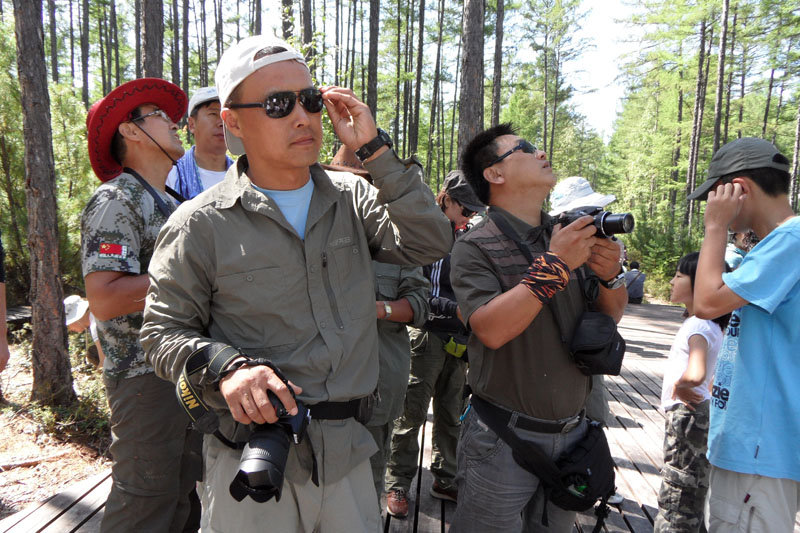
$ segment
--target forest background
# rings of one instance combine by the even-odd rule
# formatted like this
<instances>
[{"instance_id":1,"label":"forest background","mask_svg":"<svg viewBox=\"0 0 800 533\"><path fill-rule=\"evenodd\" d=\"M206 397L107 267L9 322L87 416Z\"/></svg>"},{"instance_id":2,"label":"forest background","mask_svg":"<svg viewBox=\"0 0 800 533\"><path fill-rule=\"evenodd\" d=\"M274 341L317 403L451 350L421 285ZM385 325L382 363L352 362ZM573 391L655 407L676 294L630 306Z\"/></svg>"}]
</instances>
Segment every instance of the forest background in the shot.
<instances>
[{"instance_id":1,"label":"forest background","mask_svg":"<svg viewBox=\"0 0 800 533\"><path fill-rule=\"evenodd\" d=\"M34 330L37 322L36 297L48 283L58 297L84 292L80 267L80 213L98 183L87 158L85 120L88 106L120 83L142 76L159 76L175 82L188 92L212 83L217 60L230 44L251 34L274 33L289 40L306 54L316 83L350 86L371 107L379 124L389 131L401 156L417 155L430 186L436 192L449 169L457 168L459 148L480 129L511 120L523 136L547 152L558 177L585 176L597 190L617 195L614 212L631 211L637 219L636 232L624 238L630 255L649 274L647 291L664 297L678 257L699 247L702 237L702 204L686 202L685 196L701 182L716 148L740 136L764 137L792 160L791 202L797 211L800 127L800 5L780 0L642 0L626 22L636 29L637 52L619 60L626 91L611 133L604 140L575 106L576 87L569 68L594 44L576 36L590 9L603 9L603 3L577 0L296 0L251 1L215 0L0 0L0 189L0 228L5 246L8 305L34 304ZM328 161L337 147L328 123L320 161ZM57 277L40 279L40 262L57 265ZM51 165L35 166L34 157L52 151ZM50 338L42 347L66 346L66 338ZM42 394L59 396L54 387L44 387ZM40 95L31 87L42 82ZM49 113L35 107L44 102Z\"/></svg>"}]
</instances>

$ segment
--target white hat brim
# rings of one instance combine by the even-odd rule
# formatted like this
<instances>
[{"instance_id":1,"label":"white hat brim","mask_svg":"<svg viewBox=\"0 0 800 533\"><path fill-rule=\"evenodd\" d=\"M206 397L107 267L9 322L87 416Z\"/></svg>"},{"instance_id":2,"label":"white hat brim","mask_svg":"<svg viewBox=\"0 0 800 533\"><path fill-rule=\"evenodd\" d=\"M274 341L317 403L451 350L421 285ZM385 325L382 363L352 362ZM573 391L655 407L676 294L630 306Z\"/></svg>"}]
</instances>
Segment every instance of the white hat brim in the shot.
<instances>
[{"instance_id":1,"label":"white hat brim","mask_svg":"<svg viewBox=\"0 0 800 533\"><path fill-rule=\"evenodd\" d=\"M591 193L591 194L583 196L568 203L551 210L548 215L554 216L575 208L588 206L595 207L603 207L615 201L616 199L615 195L605 195L595 192Z\"/></svg>"}]
</instances>

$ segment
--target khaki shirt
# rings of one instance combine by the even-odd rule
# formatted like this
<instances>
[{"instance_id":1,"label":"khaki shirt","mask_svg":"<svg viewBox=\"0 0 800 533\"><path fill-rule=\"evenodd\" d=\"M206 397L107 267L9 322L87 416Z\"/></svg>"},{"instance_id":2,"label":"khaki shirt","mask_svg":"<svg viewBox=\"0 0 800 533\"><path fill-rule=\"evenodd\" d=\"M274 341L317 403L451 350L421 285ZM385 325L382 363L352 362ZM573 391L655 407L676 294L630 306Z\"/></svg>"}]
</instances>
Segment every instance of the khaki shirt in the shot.
<instances>
[{"instance_id":1,"label":"khaki shirt","mask_svg":"<svg viewBox=\"0 0 800 533\"><path fill-rule=\"evenodd\" d=\"M406 324L385 320L378 320L379 352L379 374L378 389L380 400L376 405L368 425L373 426L380 426L388 423L399 417L402 412L410 371L410 341ZM420 267L413 267L374 262L376 300L392 301L406 298L413 309L413 319L409 324L419 328L425 323L429 310L428 297L430 284L424 276Z\"/></svg>"},{"instance_id":2,"label":"khaki shirt","mask_svg":"<svg viewBox=\"0 0 800 533\"><path fill-rule=\"evenodd\" d=\"M474 334L470 335L468 346L470 365L468 380L474 394L503 407L540 419L555 420L575 415L583 408L590 389L591 380L578 370L560 337L559 323L565 325L564 338L571 339L575 323L587 306L576 275L573 271L566 290L558 293L521 334L496 350L485 347ZM451 281L465 321L480 307L519 283L529 264L513 242L501 235L498 240L496 225L487 217L455 243L452 254ZM535 257L549 248L550 230L544 228L550 217L542 212L542 226L535 228L500 208L491 207L489 211L500 213ZM556 322L555 313L559 313L560 321ZM504 288L501 278L507 280Z\"/></svg>"},{"instance_id":3,"label":"khaki shirt","mask_svg":"<svg viewBox=\"0 0 800 533\"><path fill-rule=\"evenodd\" d=\"M404 264L428 264L448 253L452 240L449 222L438 208L417 164L399 161L391 149L366 165L378 189L357 176L344 173L332 178L317 164L310 168L314 191L309 208L304 241L298 235L271 199L254 189L247 175L247 156L243 156L229 170L224 181L180 206L161 231L149 272L151 278L141 339L149 360L160 377L176 382L188 355L211 341L226 343L251 356L269 358L291 380L304 389L299 398L309 406L324 401L346 401L370 395L378 385L378 350L372 260ZM335 482L376 451L374 441L364 427L353 419L341 420L312 420L303 446L292 446L285 476L293 482L305 482L312 472L307 440L313 445L323 482ZM242 442L250 432L234 422L220 393L201 375L202 396L219 414L223 434Z\"/></svg>"},{"instance_id":4,"label":"khaki shirt","mask_svg":"<svg viewBox=\"0 0 800 533\"><path fill-rule=\"evenodd\" d=\"M81 255L83 276L99 271L123 272L137 275L146 273L158 234L166 218L156 206L153 198L135 177L127 173L122 174L98 187L84 209L81 219ZM142 322L142 312L136 312L104 321L97 320L98 336L105 356L104 373L116 378L129 378L153 372L153 368L145 362L144 353L139 342L139 332ZM168 195L157 191L169 208L175 206Z\"/></svg>"}]
</instances>

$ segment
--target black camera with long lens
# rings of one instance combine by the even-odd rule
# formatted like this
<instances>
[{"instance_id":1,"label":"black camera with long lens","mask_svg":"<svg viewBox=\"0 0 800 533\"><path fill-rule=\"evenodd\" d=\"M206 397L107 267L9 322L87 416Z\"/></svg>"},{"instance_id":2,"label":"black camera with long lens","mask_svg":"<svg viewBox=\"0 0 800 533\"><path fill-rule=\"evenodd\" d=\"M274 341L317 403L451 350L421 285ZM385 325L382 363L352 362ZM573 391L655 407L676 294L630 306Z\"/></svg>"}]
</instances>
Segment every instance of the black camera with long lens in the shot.
<instances>
[{"instance_id":1,"label":"black camera with long lens","mask_svg":"<svg viewBox=\"0 0 800 533\"><path fill-rule=\"evenodd\" d=\"M284 472L289 452L290 438L296 445L301 442L311 417L310 411L297 399L296 403L298 411L296 415L291 416L277 397L272 391L266 391L278 417L278 421L272 424L257 424L254 430L243 450L238 471L230 486L230 493L235 500L242 501L247 495L260 504L275 497L276 501L280 500L284 479Z\"/></svg>"},{"instance_id":2,"label":"black camera with long lens","mask_svg":"<svg viewBox=\"0 0 800 533\"><path fill-rule=\"evenodd\" d=\"M588 215L593 217L593 224L596 228L595 237L607 238L615 234L630 233L634 230L635 223L633 215L629 213L618 214L605 211L600 207L588 207L579 207L562 213L555 221L555 223L560 223L563 227L570 224L581 217Z\"/></svg>"}]
</instances>

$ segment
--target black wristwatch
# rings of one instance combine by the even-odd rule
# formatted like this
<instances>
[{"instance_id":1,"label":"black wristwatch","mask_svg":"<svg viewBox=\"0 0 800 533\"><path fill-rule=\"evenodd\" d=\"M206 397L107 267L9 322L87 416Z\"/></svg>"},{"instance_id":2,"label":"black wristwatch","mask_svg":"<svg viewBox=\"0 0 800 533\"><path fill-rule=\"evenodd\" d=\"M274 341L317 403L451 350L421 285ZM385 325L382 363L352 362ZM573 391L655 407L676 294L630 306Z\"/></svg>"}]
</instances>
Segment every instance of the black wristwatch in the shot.
<instances>
[{"instance_id":1,"label":"black wristwatch","mask_svg":"<svg viewBox=\"0 0 800 533\"><path fill-rule=\"evenodd\" d=\"M355 152L360 161L362 162L370 157L379 149L383 146L386 145L392 148L393 144L392 140L388 133L381 128L377 128L378 134L375 138L362 146Z\"/></svg>"},{"instance_id":2,"label":"black wristwatch","mask_svg":"<svg viewBox=\"0 0 800 533\"><path fill-rule=\"evenodd\" d=\"M623 270L615 277L608 281L599 278L599 283L604 287L611 290L626 286L625 272Z\"/></svg>"}]
</instances>

